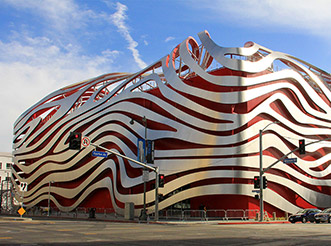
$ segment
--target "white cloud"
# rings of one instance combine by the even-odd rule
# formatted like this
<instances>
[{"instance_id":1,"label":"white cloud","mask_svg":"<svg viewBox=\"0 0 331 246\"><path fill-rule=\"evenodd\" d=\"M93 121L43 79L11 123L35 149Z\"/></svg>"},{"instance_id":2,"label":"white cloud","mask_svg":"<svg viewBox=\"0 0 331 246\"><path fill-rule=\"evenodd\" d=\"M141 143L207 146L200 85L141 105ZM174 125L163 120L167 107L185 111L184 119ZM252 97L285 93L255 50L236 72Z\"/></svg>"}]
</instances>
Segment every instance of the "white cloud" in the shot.
<instances>
[{"instance_id":1,"label":"white cloud","mask_svg":"<svg viewBox=\"0 0 331 246\"><path fill-rule=\"evenodd\" d=\"M7 4L12 6L19 10L32 11L43 17L43 21L47 21L52 27L58 31L64 31L74 27L74 28L78 28L84 25L89 18L95 15L92 11L86 10L81 9L73 0L2 0Z\"/></svg>"},{"instance_id":2,"label":"white cloud","mask_svg":"<svg viewBox=\"0 0 331 246\"><path fill-rule=\"evenodd\" d=\"M171 41L175 39L175 37L170 36L166 38L165 41L166 42L167 42Z\"/></svg>"},{"instance_id":3,"label":"white cloud","mask_svg":"<svg viewBox=\"0 0 331 246\"><path fill-rule=\"evenodd\" d=\"M104 11L98 13L81 5L76 4L74 0L0 0L2 4L9 6L13 12L19 16L23 13L33 16L32 20L27 20L25 24L13 21L10 32L2 35L6 39L0 39L0 76L1 80L0 101L0 111L7 117L0 121L0 151L11 151L12 131L15 120L28 108L50 93L69 84L90 78L107 72L118 71L120 66L117 59L123 59L120 55L122 51L108 47L103 50L97 47L95 51L89 53L90 44L97 39L94 35L101 35L103 40L108 40L106 34L115 26L128 43L128 48L132 53L134 59L140 68L146 67L145 63L141 58L137 48L138 44L132 37L125 22L127 18L126 13L127 7L121 3L116 3L116 12L111 16ZM35 19L39 19L39 26L32 22L32 26L28 25ZM94 24L102 25L98 29L94 29ZM110 8L111 2L105 2ZM103 32L104 28L108 30Z\"/></svg>"},{"instance_id":4,"label":"white cloud","mask_svg":"<svg viewBox=\"0 0 331 246\"><path fill-rule=\"evenodd\" d=\"M204 0L199 6L206 8L216 14L213 18L218 18L224 22L224 13L230 22L238 22L246 26L254 26L267 25L275 27L285 27L310 33L311 34L323 36L331 39L331 27L330 29L331 17L330 13L331 5L331 0L302 0L298 1L294 0L252 0L248 1L244 0L229 1L223 0Z\"/></svg>"},{"instance_id":5,"label":"white cloud","mask_svg":"<svg viewBox=\"0 0 331 246\"><path fill-rule=\"evenodd\" d=\"M144 68L148 65L140 58L139 50L135 48L139 45L138 44L132 37L126 24L125 21L127 17L125 13L128 9L127 6L117 2L116 7L117 5L117 12L110 16L113 23L117 26L118 30L128 43L128 49L131 51L135 61L138 65L140 68Z\"/></svg>"},{"instance_id":6,"label":"white cloud","mask_svg":"<svg viewBox=\"0 0 331 246\"><path fill-rule=\"evenodd\" d=\"M106 72L117 71L118 69L113 69L116 63L114 62L118 57L121 51L108 49L95 53L89 54L83 47L80 39L71 34L75 28L85 32L84 25L94 18L99 18L100 21L106 21L104 13L96 14L89 10L81 10L73 1L49 0L45 1L23 0L18 0L4 1L2 2L18 10L17 14L25 11L39 19L44 25L37 35L26 24L23 30L17 30L20 25L12 25L12 30L5 36L7 41L0 40L0 76L1 80L0 101L0 112L7 117L0 121L0 151L11 152L11 146L13 125L18 116L31 106L50 93L69 84L97 76ZM75 22L81 20L78 24Z\"/></svg>"},{"instance_id":7,"label":"white cloud","mask_svg":"<svg viewBox=\"0 0 331 246\"><path fill-rule=\"evenodd\" d=\"M16 41L6 43L0 42L0 51L2 55L0 61L0 75L2 88L0 94L0 112L6 115L6 119L0 122L0 135L1 139L0 146L1 151L10 151L10 144L12 136L12 130L13 124L19 115L42 98L53 91L69 84L90 78L101 74L108 70L110 66L119 53L118 51L105 50L102 55L88 56L83 54L77 53L75 48L68 51L60 48L52 43L52 41L44 37L40 37L34 38L28 37L29 42L23 43ZM10 103L10 110L7 109Z\"/></svg>"}]
</instances>

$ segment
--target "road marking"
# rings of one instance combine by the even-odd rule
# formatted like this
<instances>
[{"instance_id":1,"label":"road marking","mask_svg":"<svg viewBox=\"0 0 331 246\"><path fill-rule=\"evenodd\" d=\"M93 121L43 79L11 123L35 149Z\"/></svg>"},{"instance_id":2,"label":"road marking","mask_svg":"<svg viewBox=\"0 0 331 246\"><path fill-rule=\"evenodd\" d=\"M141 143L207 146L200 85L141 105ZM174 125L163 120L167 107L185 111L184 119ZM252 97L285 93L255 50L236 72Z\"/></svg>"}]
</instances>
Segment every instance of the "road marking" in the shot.
<instances>
[{"instance_id":1,"label":"road marking","mask_svg":"<svg viewBox=\"0 0 331 246\"><path fill-rule=\"evenodd\" d=\"M12 239L12 237L0 237L0 239Z\"/></svg>"},{"instance_id":2,"label":"road marking","mask_svg":"<svg viewBox=\"0 0 331 246\"><path fill-rule=\"evenodd\" d=\"M98 233L82 233L85 235L96 235Z\"/></svg>"}]
</instances>

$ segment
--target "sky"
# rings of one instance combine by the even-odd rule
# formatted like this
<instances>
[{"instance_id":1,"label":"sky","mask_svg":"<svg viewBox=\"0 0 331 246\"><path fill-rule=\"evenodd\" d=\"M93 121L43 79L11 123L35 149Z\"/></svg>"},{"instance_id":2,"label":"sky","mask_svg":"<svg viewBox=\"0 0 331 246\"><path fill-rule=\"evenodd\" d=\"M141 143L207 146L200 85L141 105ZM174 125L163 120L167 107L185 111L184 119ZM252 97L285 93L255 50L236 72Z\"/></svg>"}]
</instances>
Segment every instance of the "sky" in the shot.
<instances>
[{"instance_id":1,"label":"sky","mask_svg":"<svg viewBox=\"0 0 331 246\"><path fill-rule=\"evenodd\" d=\"M98 76L102 74L116 72L136 72L166 55L178 44L191 35L200 43L197 33L206 29L218 45L225 47L242 47L248 41L252 41L272 50L290 54L308 62L330 73L331 69L331 29L330 0L205 0L121 0L117 1L107 0L0 0L0 112L2 116L0 123L0 152L12 152L13 125L16 119L27 109L52 92L70 84Z\"/></svg>"}]
</instances>

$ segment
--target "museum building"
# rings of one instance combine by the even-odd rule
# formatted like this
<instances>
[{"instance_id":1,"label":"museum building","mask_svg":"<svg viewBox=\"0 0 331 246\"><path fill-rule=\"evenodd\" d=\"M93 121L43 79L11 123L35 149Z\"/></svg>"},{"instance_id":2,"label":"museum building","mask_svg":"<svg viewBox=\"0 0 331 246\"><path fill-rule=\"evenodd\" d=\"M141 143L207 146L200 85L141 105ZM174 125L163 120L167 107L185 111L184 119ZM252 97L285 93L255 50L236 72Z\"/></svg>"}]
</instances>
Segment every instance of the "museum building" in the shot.
<instances>
[{"instance_id":1,"label":"museum building","mask_svg":"<svg viewBox=\"0 0 331 246\"><path fill-rule=\"evenodd\" d=\"M259 198L254 185L254 177L259 176L260 164L265 172L267 186L263 193L265 211L270 214L276 212L280 217L286 212L293 213L302 208L322 208L331 207L331 78L330 74L300 59L284 53L274 51L253 42L247 42L244 47L234 48L221 47L214 42L207 31L198 33L199 41L189 37L173 49L169 54L137 73L110 73L68 86L51 93L24 112L14 123L13 154L14 158L13 173L17 201L22 197L26 207L45 206L49 203L61 211L71 211L81 207L111 209L122 215L125 203L132 202L137 216L143 206L145 193L147 213L153 213L155 208L155 175L152 171L144 178L142 167L116 155L104 157L94 157L91 152L101 150L95 145L115 151L130 158L145 161L141 154L140 140L151 140L154 145L154 155L149 165L158 167L165 178L164 187L158 189L163 198L159 202L159 210L173 209L196 210L203 204L210 210L243 209L255 210L259 208ZM79 132L94 144L75 150L69 149L69 137L71 132ZM28 183L28 189L23 194L19 188L21 182ZM305 144L305 151L300 153L299 143L303 139Z\"/></svg>"}]
</instances>

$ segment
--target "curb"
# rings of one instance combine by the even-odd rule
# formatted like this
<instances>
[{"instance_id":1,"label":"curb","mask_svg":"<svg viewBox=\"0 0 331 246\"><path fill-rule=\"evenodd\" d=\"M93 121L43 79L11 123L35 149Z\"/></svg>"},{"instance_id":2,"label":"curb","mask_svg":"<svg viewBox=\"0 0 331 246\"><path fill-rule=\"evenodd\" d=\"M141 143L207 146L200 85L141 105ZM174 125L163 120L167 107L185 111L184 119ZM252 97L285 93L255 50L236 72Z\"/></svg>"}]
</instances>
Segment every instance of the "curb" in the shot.
<instances>
[{"instance_id":1,"label":"curb","mask_svg":"<svg viewBox=\"0 0 331 246\"><path fill-rule=\"evenodd\" d=\"M246 224L244 225L249 224L290 224L290 222L288 221L262 221L264 222L256 221L249 221L245 222L220 222L217 224L222 225L239 225Z\"/></svg>"},{"instance_id":2,"label":"curb","mask_svg":"<svg viewBox=\"0 0 331 246\"><path fill-rule=\"evenodd\" d=\"M1 222L1 220L6 221L32 221L32 218L24 217L13 217L15 216L11 217L10 216L8 217L2 217L1 215L0 220Z\"/></svg>"},{"instance_id":3,"label":"curb","mask_svg":"<svg viewBox=\"0 0 331 246\"><path fill-rule=\"evenodd\" d=\"M66 220L89 221L94 221L118 223L132 223L143 224L176 225L184 225L182 224L191 225L198 224L202 225L203 224L226 225L242 225L265 224L290 224L290 222L285 220L281 221L262 221L264 222L256 221L221 221L217 220L213 221L171 221L140 221L132 220L108 219L92 218L94 219L88 218L75 218L59 217L55 217L49 216L51 217L36 216L28 217L4 216L0 216L0 221L21 221L44 220Z\"/></svg>"}]
</instances>

